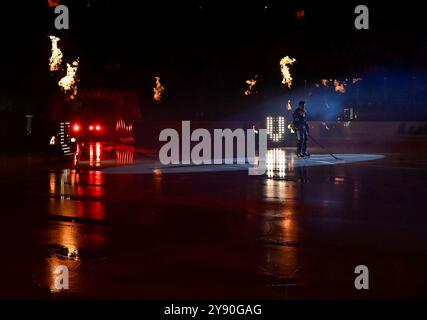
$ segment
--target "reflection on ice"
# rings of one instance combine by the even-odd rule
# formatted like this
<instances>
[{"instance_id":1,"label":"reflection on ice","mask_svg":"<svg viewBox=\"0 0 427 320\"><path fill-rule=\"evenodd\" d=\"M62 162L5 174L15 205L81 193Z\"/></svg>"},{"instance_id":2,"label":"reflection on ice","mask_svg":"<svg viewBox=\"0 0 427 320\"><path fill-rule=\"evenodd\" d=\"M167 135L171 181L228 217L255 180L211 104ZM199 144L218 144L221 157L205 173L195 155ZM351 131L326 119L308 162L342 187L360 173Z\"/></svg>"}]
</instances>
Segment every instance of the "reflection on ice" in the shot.
<instances>
[{"instance_id":1,"label":"reflection on ice","mask_svg":"<svg viewBox=\"0 0 427 320\"><path fill-rule=\"evenodd\" d=\"M101 143L99 142L94 143L90 143L89 146L89 166L94 167L99 167L101 164ZM95 149L95 154L94 152Z\"/></svg>"},{"instance_id":2,"label":"reflection on ice","mask_svg":"<svg viewBox=\"0 0 427 320\"><path fill-rule=\"evenodd\" d=\"M54 172L50 172L49 180L50 182L50 194L55 196L59 196L63 200L70 200L70 194L72 193L76 186L80 181L80 176L77 170L73 169L63 169L60 173Z\"/></svg>"},{"instance_id":3,"label":"reflection on ice","mask_svg":"<svg viewBox=\"0 0 427 320\"><path fill-rule=\"evenodd\" d=\"M58 172L51 172L49 176L49 192L50 196L48 209L48 213L59 218L49 225L46 236L48 240L50 250L47 260L46 279L46 283L52 293L57 293L61 291L58 287L58 277L62 276L57 272L64 266L69 270L70 282L70 290L81 281L80 277L79 269L82 259L81 253L86 251L85 259L87 259L87 251L88 246L104 246L106 241L105 234L101 231L104 229L84 229L91 232L82 234L82 230L85 226L84 222L88 220L101 220L105 219L105 205L101 198L104 196L104 177L102 172L92 170L81 173L77 170L73 169L66 169ZM78 217L81 221L76 222Z\"/></svg>"},{"instance_id":4,"label":"reflection on ice","mask_svg":"<svg viewBox=\"0 0 427 320\"><path fill-rule=\"evenodd\" d=\"M102 172L98 171L89 171L86 175L82 177L78 170L70 169L65 169L59 173L55 172L51 172L49 178L49 187L50 197L49 213L55 215L93 219L105 219L105 212L104 203L98 199L104 197L104 177Z\"/></svg>"},{"instance_id":5,"label":"reflection on ice","mask_svg":"<svg viewBox=\"0 0 427 320\"><path fill-rule=\"evenodd\" d=\"M278 148L274 148L267 151L266 159L267 175L270 178L285 178L286 172L286 151L283 149Z\"/></svg>"},{"instance_id":6,"label":"reflection on ice","mask_svg":"<svg viewBox=\"0 0 427 320\"><path fill-rule=\"evenodd\" d=\"M124 165L133 164L134 162L134 156L135 152L134 148L130 147L122 146L124 147L118 147L116 150L116 160L118 164Z\"/></svg>"},{"instance_id":7,"label":"reflection on ice","mask_svg":"<svg viewBox=\"0 0 427 320\"><path fill-rule=\"evenodd\" d=\"M49 237L58 240L57 246L51 251L51 255L48 259L49 277L49 287L51 292L59 292L57 284L59 275L58 272L59 267L63 266L67 267L71 271L76 270L80 264L80 261L78 249L79 244L78 241L78 232L74 223L60 223L57 228L53 228L49 230Z\"/></svg>"}]
</instances>

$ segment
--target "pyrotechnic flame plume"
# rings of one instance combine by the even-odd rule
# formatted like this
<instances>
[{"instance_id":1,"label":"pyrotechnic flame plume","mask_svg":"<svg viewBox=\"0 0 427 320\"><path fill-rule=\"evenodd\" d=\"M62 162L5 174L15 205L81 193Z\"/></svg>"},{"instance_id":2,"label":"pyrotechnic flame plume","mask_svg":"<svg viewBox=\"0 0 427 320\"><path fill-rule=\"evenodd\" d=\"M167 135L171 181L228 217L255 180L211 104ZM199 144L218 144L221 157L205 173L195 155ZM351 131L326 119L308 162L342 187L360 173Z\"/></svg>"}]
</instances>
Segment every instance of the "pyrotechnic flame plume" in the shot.
<instances>
[{"instance_id":1,"label":"pyrotechnic flame plume","mask_svg":"<svg viewBox=\"0 0 427 320\"><path fill-rule=\"evenodd\" d=\"M345 93L346 91L346 87L345 83L342 83L335 79L334 82L335 91L341 93Z\"/></svg>"},{"instance_id":2,"label":"pyrotechnic flame plume","mask_svg":"<svg viewBox=\"0 0 427 320\"><path fill-rule=\"evenodd\" d=\"M48 0L48 6L52 8L53 8L59 5L60 3L60 1L58 0Z\"/></svg>"},{"instance_id":3,"label":"pyrotechnic flame plume","mask_svg":"<svg viewBox=\"0 0 427 320\"><path fill-rule=\"evenodd\" d=\"M79 59L78 59L71 64L67 63L67 74L57 83L60 87L65 93L69 93L69 97L70 99L74 99L76 97L77 93L77 72L79 63Z\"/></svg>"},{"instance_id":4,"label":"pyrotechnic flame plume","mask_svg":"<svg viewBox=\"0 0 427 320\"><path fill-rule=\"evenodd\" d=\"M160 81L160 77L157 76L155 77L156 81L156 85L153 89L154 93L154 100L157 101L161 101L162 97L162 95L165 89L163 85L162 85Z\"/></svg>"},{"instance_id":5,"label":"pyrotechnic flame plume","mask_svg":"<svg viewBox=\"0 0 427 320\"><path fill-rule=\"evenodd\" d=\"M51 49L51 55L49 63L50 63L50 71L57 71L62 63L62 59L63 55L61 50L58 47L58 41L60 41L60 38L54 36L50 36L52 48Z\"/></svg>"},{"instance_id":6,"label":"pyrotechnic flame plume","mask_svg":"<svg viewBox=\"0 0 427 320\"><path fill-rule=\"evenodd\" d=\"M289 89L290 88L292 84L293 79L291 75L289 70L289 66L296 62L296 59L292 58L288 57L290 56L286 56L280 60L280 63L282 75L283 77L282 84L287 85Z\"/></svg>"},{"instance_id":7,"label":"pyrotechnic flame plume","mask_svg":"<svg viewBox=\"0 0 427 320\"><path fill-rule=\"evenodd\" d=\"M254 86L255 86L257 82L256 77L252 79L246 80L246 84L248 84L248 88L245 92L245 96L246 94L247 96L252 94L253 92Z\"/></svg>"}]
</instances>

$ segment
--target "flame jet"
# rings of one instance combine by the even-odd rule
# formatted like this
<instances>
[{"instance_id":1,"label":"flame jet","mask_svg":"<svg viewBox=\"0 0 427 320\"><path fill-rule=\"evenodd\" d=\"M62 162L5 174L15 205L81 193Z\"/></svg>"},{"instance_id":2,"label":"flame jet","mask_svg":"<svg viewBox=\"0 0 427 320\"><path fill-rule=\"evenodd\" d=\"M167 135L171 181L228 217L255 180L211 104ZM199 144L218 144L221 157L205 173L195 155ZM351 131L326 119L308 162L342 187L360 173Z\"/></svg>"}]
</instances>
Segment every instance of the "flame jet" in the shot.
<instances>
[{"instance_id":1,"label":"flame jet","mask_svg":"<svg viewBox=\"0 0 427 320\"><path fill-rule=\"evenodd\" d=\"M50 71L58 71L62 63L63 54L61 50L58 47L58 43L60 40L60 38L53 36L48 36L51 40L51 46L52 44L51 52L51 56L49 62L50 67Z\"/></svg>"},{"instance_id":2,"label":"flame jet","mask_svg":"<svg viewBox=\"0 0 427 320\"><path fill-rule=\"evenodd\" d=\"M246 80L246 84L248 84L248 88L245 92L245 95L249 96L249 95L253 94L253 91L254 87L257 83L257 77L259 76L256 76L252 79Z\"/></svg>"},{"instance_id":3,"label":"flame jet","mask_svg":"<svg viewBox=\"0 0 427 320\"><path fill-rule=\"evenodd\" d=\"M160 81L160 77L158 76L155 77L156 82L156 86L153 88L154 96L153 95L154 100L160 102L162 98L162 95L165 89L163 85L162 85Z\"/></svg>"},{"instance_id":4,"label":"flame jet","mask_svg":"<svg viewBox=\"0 0 427 320\"><path fill-rule=\"evenodd\" d=\"M77 95L77 72L79 64L79 59L78 59L71 64L67 63L67 74L57 83L60 87L65 93L69 93L69 99L73 100Z\"/></svg>"},{"instance_id":5,"label":"flame jet","mask_svg":"<svg viewBox=\"0 0 427 320\"><path fill-rule=\"evenodd\" d=\"M292 58L288 57L290 56L286 56L280 60L280 63L282 75L283 77L282 84L287 85L289 89L290 88L292 84L293 79L289 70L289 66L296 62L296 59Z\"/></svg>"}]
</instances>

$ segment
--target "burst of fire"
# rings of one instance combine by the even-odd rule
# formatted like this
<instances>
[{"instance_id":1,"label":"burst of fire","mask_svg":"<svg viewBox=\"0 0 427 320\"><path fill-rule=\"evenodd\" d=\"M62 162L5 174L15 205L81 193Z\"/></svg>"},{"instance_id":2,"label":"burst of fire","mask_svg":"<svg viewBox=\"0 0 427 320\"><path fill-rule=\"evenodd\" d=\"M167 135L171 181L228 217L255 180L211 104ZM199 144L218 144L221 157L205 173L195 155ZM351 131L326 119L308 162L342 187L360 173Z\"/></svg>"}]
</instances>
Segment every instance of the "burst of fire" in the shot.
<instances>
[{"instance_id":1,"label":"burst of fire","mask_svg":"<svg viewBox=\"0 0 427 320\"><path fill-rule=\"evenodd\" d=\"M291 100L288 100L287 105L287 110L290 110L288 111L292 110L292 107Z\"/></svg>"},{"instance_id":2,"label":"burst of fire","mask_svg":"<svg viewBox=\"0 0 427 320\"><path fill-rule=\"evenodd\" d=\"M339 81L335 79L334 82L335 91L343 94L344 93L346 92L346 87L345 83L339 82Z\"/></svg>"},{"instance_id":3,"label":"burst of fire","mask_svg":"<svg viewBox=\"0 0 427 320\"><path fill-rule=\"evenodd\" d=\"M299 10L296 12L296 18L300 20L304 18L305 16L305 10L303 9Z\"/></svg>"},{"instance_id":4,"label":"burst of fire","mask_svg":"<svg viewBox=\"0 0 427 320\"><path fill-rule=\"evenodd\" d=\"M324 87L328 87L329 81L328 79L322 79L321 82Z\"/></svg>"},{"instance_id":5,"label":"burst of fire","mask_svg":"<svg viewBox=\"0 0 427 320\"><path fill-rule=\"evenodd\" d=\"M49 63L50 63L50 71L57 71L62 63L62 59L63 55L61 50L58 47L58 41L60 41L60 38L54 36L50 36L52 48L51 49L51 55Z\"/></svg>"},{"instance_id":6,"label":"burst of fire","mask_svg":"<svg viewBox=\"0 0 427 320\"><path fill-rule=\"evenodd\" d=\"M73 247L69 247L71 248L66 248L68 249L67 256L67 257L71 259L75 259L78 260L79 258L79 254L77 249Z\"/></svg>"},{"instance_id":7,"label":"burst of fire","mask_svg":"<svg viewBox=\"0 0 427 320\"><path fill-rule=\"evenodd\" d=\"M69 93L69 97L70 99L74 99L76 97L77 93L77 71L79 63L79 59L78 59L71 64L67 63L67 74L57 83L60 87L65 93Z\"/></svg>"},{"instance_id":8,"label":"burst of fire","mask_svg":"<svg viewBox=\"0 0 427 320\"><path fill-rule=\"evenodd\" d=\"M292 58L288 57L290 56L286 56L280 60L280 63L282 75L283 77L282 84L287 85L289 89L290 88L292 84L293 79L291 75L289 70L289 66L296 62L296 59Z\"/></svg>"},{"instance_id":9,"label":"burst of fire","mask_svg":"<svg viewBox=\"0 0 427 320\"><path fill-rule=\"evenodd\" d=\"M58 0L48 0L48 6L51 7L55 7L59 5L60 3L60 1Z\"/></svg>"},{"instance_id":10,"label":"burst of fire","mask_svg":"<svg viewBox=\"0 0 427 320\"><path fill-rule=\"evenodd\" d=\"M247 96L252 94L253 92L254 86L256 85L257 81L257 76L255 76L255 78L247 80L246 79L246 84L248 84L248 88L245 92L245 96L246 94Z\"/></svg>"},{"instance_id":11,"label":"burst of fire","mask_svg":"<svg viewBox=\"0 0 427 320\"><path fill-rule=\"evenodd\" d=\"M160 77L157 76L155 77L156 81L156 87L153 88L154 96L154 100L157 101L161 101L162 97L162 93L163 93L165 89L162 85L160 81Z\"/></svg>"}]
</instances>

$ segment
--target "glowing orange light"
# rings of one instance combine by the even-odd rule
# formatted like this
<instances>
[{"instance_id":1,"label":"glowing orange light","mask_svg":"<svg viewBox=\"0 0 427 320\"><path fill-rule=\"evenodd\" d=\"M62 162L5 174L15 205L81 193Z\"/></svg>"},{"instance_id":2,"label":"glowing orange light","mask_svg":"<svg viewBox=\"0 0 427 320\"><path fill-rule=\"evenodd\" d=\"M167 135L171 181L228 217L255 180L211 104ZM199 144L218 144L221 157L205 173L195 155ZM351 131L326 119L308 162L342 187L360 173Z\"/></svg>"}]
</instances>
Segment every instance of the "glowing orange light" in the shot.
<instances>
[{"instance_id":1,"label":"glowing orange light","mask_svg":"<svg viewBox=\"0 0 427 320\"><path fill-rule=\"evenodd\" d=\"M92 131L93 131L94 128L92 124L90 127L89 125L89 130Z\"/></svg>"},{"instance_id":2,"label":"glowing orange light","mask_svg":"<svg viewBox=\"0 0 427 320\"><path fill-rule=\"evenodd\" d=\"M58 0L48 0L48 6L52 8L58 6L60 3L60 1Z\"/></svg>"},{"instance_id":3,"label":"glowing orange light","mask_svg":"<svg viewBox=\"0 0 427 320\"><path fill-rule=\"evenodd\" d=\"M58 46L58 42L60 41L60 38L54 36L50 36L52 49L51 47L51 56L49 62L50 67L50 71L58 71L62 63L63 54L61 50Z\"/></svg>"},{"instance_id":4,"label":"glowing orange light","mask_svg":"<svg viewBox=\"0 0 427 320\"><path fill-rule=\"evenodd\" d=\"M165 87L161 84L159 76L155 76L156 83L156 87L153 88L154 96L154 100L158 102L160 102L162 99L162 95L165 89Z\"/></svg>"},{"instance_id":5,"label":"glowing orange light","mask_svg":"<svg viewBox=\"0 0 427 320\"><path fill-rule=\"evenodd\" d=\"M77 96L77 85L78 81L77 76L77 72L79 64L79 59L78 59L71 64L67 63L67 74L57 83L60 87L65 93L69 93L69 97L68 98L72 100Z\"/></svg>"},{"instance_id":6,"label":"glowing orange light","mask_svg":"<svg viewBox=\"0 0 427 320\"><path fill-rule=\"evenodd\" d=\"M245 92L245 96L246 94L247 96L252 94L253 93L253 89L257 82L257 77L259 76L254 76L256 77L252 79L246 80L246 84L248 84L248 88Z\"/></svg>"},{"instance_id":7,"label":"glowing orange light","mask_svg":"<svg viewBox=\"0 0 427 320\"><path fill-rule=\"evenodd\" d=\"M98 125L94 128L98 131L102 130L100 129L102 128Z\"/></svg>"},{"instance_id":8,"label":"glowing orange light","mask_svg":"<svg viewBox=\"0 0 427 320\"><path fill-rule=\"evenodd\" d=\"M296 18L299 19L303 19L305 16L305 10L303 9L299 10L296 12Z\"/></svg>"},{"instance_id":9,"label":"glowing orange light","mask_svg":"<svg viewBox=\"0 0 427 320\"><path fill-rule=\"evenodd\" d=\"M292 84L293 79L290 72L289 67L291 65L296 62L296 59L292 58L288 57L290 56L286 56L280 60L280 63L282 75L283 77L282 84L287 85L289 89L290 88Z\"/></svg>"},{"instance_id":10,"label":"glowing orange light","mask_svg":"<svg viewBox=\"0 0 427 320\"><path fill-rule=\"evenodd\" d=\"M342 94L346 92L346 83L342 82L341 82L335 79L333 83L334 83L335 91Z\"/></svg>"},{"instance_id":11,"label":"glowing orange light","mask_svg":"<svg viewBox=\"0 0 427 320\"><path fill-rule=\"evenodd\" d=\"M77 132L78 131L80 130L80 126L77 124L76 123L73 127L73 130Z\"/></svg>"}]
</instances>

